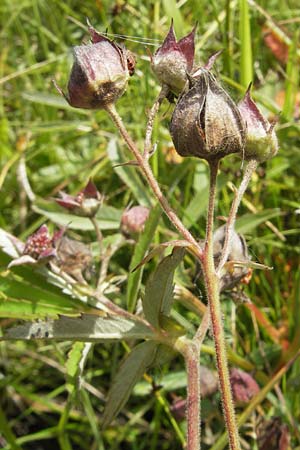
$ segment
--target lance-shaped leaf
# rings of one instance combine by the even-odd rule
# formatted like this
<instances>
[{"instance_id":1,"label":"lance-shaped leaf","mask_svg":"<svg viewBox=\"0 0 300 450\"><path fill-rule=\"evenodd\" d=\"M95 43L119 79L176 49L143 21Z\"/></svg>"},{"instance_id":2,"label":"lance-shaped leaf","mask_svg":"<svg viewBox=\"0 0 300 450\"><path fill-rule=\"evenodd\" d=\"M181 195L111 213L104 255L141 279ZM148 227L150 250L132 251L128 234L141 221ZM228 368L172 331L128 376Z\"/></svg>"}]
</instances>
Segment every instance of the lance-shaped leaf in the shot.
<instances>
[{"instance_id":1,"label":"lance-shaped leaf","mask_svg":"<svg viewBox=\"0 0 300 450\"><path fill-rule=\"evenodd\" d=\"M136 245L134 251L130 265L130 270L132 270L141 260L145 255L149 247L154 235L158 225L161 214L161 209L159 204L154 208L153 208L147 221L146 222L144 231L142 232ZM135 311L136 303L138 298L138 294L141 283L143 272L143 268L138 267L140 270L131 271L128 276L127 289L127 306L129 311Z\"/></svg>"},{"instance_id":2,"label":"lance-shaped leaf","mask_svg":"<svg viewBox=\"0 0 300 450\"><path fill-rule=\"evenodd\" d=\"M146 285L145 294L143 301L143 308L146 319L155 327L159 327L160 323L160 316L163 315L167 316L170 311L173 299L173 294L174 288L173 281L175 269L182 260L185 252L184 248L175 247L171 255L164 258L160 263L153 274L150 277Z\"/></svg>"},{"instance_id":3,"label":"lance-shaped leaf","mask_svg":"<svg viewBox=\"0 0 300 450\"><path fill-rule=\"evenodd\" d=\"M70 340L92 342L98 342L125 339L135 339L154 338L155 335L150 326L144 320L134 317L121 317L116 315L112 315L104 317L97 316L97 315L84 314L79 318L72 318L63 316L56 320L42 321L34 323L29 323L11 328L4 335L0 340L18 340L41 339L45 338L55 340Z\"/></svg>"},{"instance_id":4,"label":"lance-shaped leaf","mask_svg":"<svg viewBox=\"0 0 300 450\"><path fill-rule=\"evenodd\" d=\"M123 362L114 380L108 395L108 397L104 412L102 426L106 427L122 408L127 401L135 385L145 372L152 364L155 359L157 346L156 342L148 341L140 344L133 348L133 349Z\"/></svg>"},{"instance_id":5,"label":"lance-shaped leaf","mask_svg":"<svg viewBox=\"0 0 300 450\"><path fill-rule=\"evenodd\" d=\"M0 285L0 317L4 317L30 319L42 319L46 317L56 318L60 314L71 316L76 316L83 312L89 312L90 307L84 304L77 299L72 298L61 291L44 280L44 286L35 286L26 280L19 280L8 278L1 278Z\"/></svg>"}]
</instances>

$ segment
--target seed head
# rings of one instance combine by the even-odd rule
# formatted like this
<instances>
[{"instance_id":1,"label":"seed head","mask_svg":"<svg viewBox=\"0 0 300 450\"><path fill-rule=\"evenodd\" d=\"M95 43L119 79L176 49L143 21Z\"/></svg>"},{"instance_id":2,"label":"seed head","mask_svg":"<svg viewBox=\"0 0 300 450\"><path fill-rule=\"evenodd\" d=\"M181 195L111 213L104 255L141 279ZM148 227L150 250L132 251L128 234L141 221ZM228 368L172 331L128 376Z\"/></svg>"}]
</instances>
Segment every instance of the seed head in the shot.
<instances>
[{"instance_id":1,"label":"seed head","mask_svg":"<svg viewBox=\"0 0 300 450\"><path fill-rule=\"evenodd\" d=\"M194 156L208 160L219 159L229 154L241 152L244 146L246 132L244 123L237 107L225 90L220 86L210 71L202 67L190 80L189 90L180 97L174 110L171 121L170 130L176 151L182 156Z\"/></svg>"}]
</instances>

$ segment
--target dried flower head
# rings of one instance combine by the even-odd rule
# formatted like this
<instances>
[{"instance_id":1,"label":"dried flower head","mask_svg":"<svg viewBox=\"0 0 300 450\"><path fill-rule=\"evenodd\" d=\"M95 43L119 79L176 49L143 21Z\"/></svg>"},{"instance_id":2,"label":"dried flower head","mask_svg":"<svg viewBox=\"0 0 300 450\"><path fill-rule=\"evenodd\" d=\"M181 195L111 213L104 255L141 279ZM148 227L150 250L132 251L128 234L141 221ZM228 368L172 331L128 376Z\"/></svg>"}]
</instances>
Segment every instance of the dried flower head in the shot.
<instances>
[{"instance_id":1,"label":"dried flower head","mask_svg":"<svg viewBox=\"0 0 300 450\"><path fill-rule=\"evenodd\" d=\"M171 135L173 140L176 151L182 156L194 156L208 160L219 159L229 154L242 152L244 147L246 131L245 126L240 113L236 105L227 93L218 83L210 71L204 68L200 68L190 79L190 85L188 91L182 94L178 101L173 113L170 128Z\"/></svg>"},{"instance_id":2,"label":"dried flower head","mask_svg":"<svg viewBox=\"0 0 300 450\"><path fill-rule=\"evenodd\" d=\"M246 134L246 142L244 152L244 159L255 159L260 162L262 162L275 156L278 150L278 141L274 129L275 123L271 124L268 121L261 113L255 103L252 99L250 93L251 83L243 100L239 102L238 107L241 114L246 124L247 131Z\"/></svg>"},{"instance_id":3,"label":"dried flower head","mask_svg":"<svg viewBox=\"0 0 300 450\"><path fill-rule=\"evenodd\" d=\"M172 22L169 31L162 45L155 53L152 60L152 67L159 81L163 85L167 85L175 94L179 94L183 89L187 81L187 74L191 72L193 65L195 49L194 39L195 37L196 25L190 33L178 41L177 40L174 32L173 21Z\"/></svg>"},{"instance_id":4,"label":"dried flower head","mask_svg":"<svg viewBox=\"0 0 300 450\"><path fill-rule=\"evenodd\" d=\"M134 60L124 47L119 46L103 35L99 33L89 24L89 32L91 36L91 44L75 46L73 50L74 58L74 63L71 72L68 84L68 95L65 95L61 89L56 85L57 89L66 99L70 105L77 108L92 109L101 109L114 102L124 93L130 73L128 69L128 64L132 75L134 68Z\"/></svg>"},{"instance_id":5,"label":"dried flower head","mask_svg":"<svg viewBox=\"0 0 300 450\"><path fill-rule=\"evenodd\" d=\"M269 420L262 420L259 424L257 428L257 436L258 446L259 450L290 450L290 437L289 430L287 425L283 423L280 417L274 417Z\"/></svg>"},{"instance_id":6,"label":"dried flower head","mask_svg":"<svg viewBox=\"0 0 300 450\"><path fill-rule=\"evenodd\" d=\"M102 202L102 198L94 183L90 179L89 181L83 190L80 191L77 195L73 196L69 195L64 192L60 192L60 198L54 200L61 206L77 215L87 217L93 217L97 212Z\"/></svg>"},{"instance_id":7,"label":"dried flower head","mask_svg":"<svg viewBox=\"0 0 300 450\"><path fill-rule=\"evenodd\" d=\"M89 275L88 272L91 266L92 260L92 255L91 250L88 246L81 242L73 239L71 239L66 236L61 236L61 238L57 240L56 244L57 256L55 262L60 268L64 272L70 275L82 284L86 284L86 281L83 275Z\"/></svg>"},{"instance_id":8,"label":"dried flower head","mask_svg":"<svg viewBox=\"0 0 300 450\"><path fill-rule=\"evenodd\" d=\"M63 231L56 232L52 237L49 232L47 225L42 225L36 232L28 237L23 248L21 256L15 259L9 264L9 268L20 265L27 264L35 265L36 264L46 264L52 259L56 256L55 242L58 237Z\"/></svg>"}]
</instances>

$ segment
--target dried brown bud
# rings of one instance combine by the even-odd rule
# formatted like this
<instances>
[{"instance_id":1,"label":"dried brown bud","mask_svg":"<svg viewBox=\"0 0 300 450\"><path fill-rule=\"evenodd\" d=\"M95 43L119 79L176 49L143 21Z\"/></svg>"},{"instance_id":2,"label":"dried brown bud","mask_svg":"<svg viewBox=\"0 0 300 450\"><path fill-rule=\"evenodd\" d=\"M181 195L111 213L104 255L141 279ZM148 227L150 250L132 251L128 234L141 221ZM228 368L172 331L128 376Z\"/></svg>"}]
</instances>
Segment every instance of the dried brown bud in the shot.
<instances>
[{"instance_id":1,"label":"dried brown bud","mask_svg":"<svg viewBox=\"0 0 300 450\"><path fill-rule=\"evenodd\" d=\"M127 236L133 236L143 231L145 223L149 216L150 211L149 208L142 206L135 206L131 208L124 211L121 218L121 231Z\"/></svg>"},{"instance_id":2,"label":"dried brown bud","mask_svg":"<svg viewBox=\"0 0 300 450\"><path fill-rule=\"evenodd\" d=\"M238 109L231 98L226 92L217 82L211 72L204 68L200 68L190 80L190 86L187 92L180 97L174 110L171 122L170 129L171 135L177 152L182 156L194 156L208 160L219 159L229 154L242 152L244 146L246 133L245 126Z\"/></svg>"},{"instance_id":3,"label":"dried brown bud","mask_svg":"<svg viewBox=\"0 0 300 450\"><path fill-rule=\"evenodd\" d=\"M92 254L90 248L82 242L71 239L65 236L61 236L61 238L57 240L56 245L57 254L55 262L60 268L63 272L67 273L83 284L87 283L83 276L87 271L90 267L92 262Z\"/></svg>"},{"instance_id":4,"label":"dried brown bud","mask_svg":"<svg viewBox=\"0 0 300 450\"><path fill-rule=\"evenodd\" d=\"M248 275L249 271L247 264L250 260L250 258L245 240L243 236L234 231L232 237L229 249L229 254L226 262L222 270L220 280L220 291L230 289L240 282L244 277ZM224 246L226 226L224 224L214 232L213 239L214 257L216 267L220 260Z\"/></svg>"},{"instance_id":5,"label":"dried brown bud","mask_svg":"<svg viewBox=\"0 0 300 450\"><path fill-rule=\"evenodd\" d=\"M193 67L195 47L194 41L196 25L190 33L178 41L176 39L172 22L168 33L161 47L156 52L153 57L152 64L152 68L161 84L167 85L175 94L179 94L183 89L187 81L187 73L190 73Z\"/></svg>"},{"instance_id":6,"label":"dried brown bud","mask_svg":"<svg viewBox=\"0 0 300 450\"><path fill-rule=\"evenodd\" d=\"M255 396L259 391L259 386L251 375L239 369L233 368L230 372L230 380L234 402L238 405L242 406L248 403L254 395Z\"/></svg>"},{"instance_id":7,"label":"dried brown bud","mask_svg":"<svg viewBox=\"0 0 300 450\"><path fill-rule=\"evenodd\" d=\"M259 450L290 450L290 439L289 430L287 425L282 423L281 417L274 417L270 420L264 420L258 425L257 430L257 436L258 446Z\"/></svg>"},{"instance_id":8,"label":"dried brown bud","mask_svg":"<svg viewBox=\"0 0 300 450\"><path fill-rule=\"evenodd\" d=\"M68 95L65 95L60 88L56 86L59 91L66 99L70 105L77 108L92 109L99 109L104 108L109 104L115 102L124 92L126 88L129 76L128 63L129 56L125 48L119 46L109 39L96 31L93 27L89 26L92 44L77 46L73 48L74 57L74 61L68 85ZM130 70L133 74L133 60L130 56Z\"/></svg>"}]
</instances>

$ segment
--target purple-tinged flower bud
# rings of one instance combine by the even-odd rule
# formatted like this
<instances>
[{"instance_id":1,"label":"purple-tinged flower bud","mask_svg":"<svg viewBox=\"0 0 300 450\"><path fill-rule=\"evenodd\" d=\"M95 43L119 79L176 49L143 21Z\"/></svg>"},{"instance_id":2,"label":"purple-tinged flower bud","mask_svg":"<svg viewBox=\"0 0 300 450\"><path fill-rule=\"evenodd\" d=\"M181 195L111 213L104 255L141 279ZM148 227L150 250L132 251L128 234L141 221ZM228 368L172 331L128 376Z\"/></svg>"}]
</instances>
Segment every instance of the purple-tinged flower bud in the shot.
<instances>
[{"instance_id":1,"label":"purple-tinged flower bud","mask_svg":"<svg viewBox=\"0 0 300 450\"><path fill-rule=\"evenodd\" d=\"M183 89L188 79L186 74L191 72L193 65L195 49L194 38L195 37L196 25L190 33L178 41L176 41L173 25L173 20L169 31L161 47L156 52L153 57L152 62L153 71L154 71L159 81L163 85L167 85L175 94L179 94Z\"/></svg>"},{"instance_id":2,"label":"purple-tinged flower bud","mask_svg":"<svg viewBox=\"0 0 300 450\"><path fill-rule=\"evenodd\" d=\"M182 156L194 156L205 159L209 161L221 158L229 154L242 152L244 147L246 131L245 126L237 106L226 92L218 83L209 70L202 68L196 71L196 76L190 77L190 86L187 92L182 94L177 103L172 116L170 130L176 151Z\"/></svg>"},{"instance_id":3,"label":"purple-tinged flower bud","mask_svg":"<svg viewBox=\"0 0 300 450\"><path fill-rule=\"evenodd\" d=\"M221 291L232 288L244 279L249 273L249 269L247 265L250 260L250 258L245 240L243 236L234 231L231 240L227 261L222 269L220 280L220 289ZM220 260L225 240L225 234L226 226L224 225L216 230L213 235L213 248L215 265L217 266Z\"/></svg>"},{"instance_id":4,"label":"purple-tinged flower bud","mask_svg":"<svg viewBox=\"0 0 300 450\"><path fill-rule=\"evenodd\" d=\"M149 217L150 209L144 206L135 206L131 208L124 211L121 218L121 230L125 236L135 236L144 230L145 223Z\"/></svg>"},{"instance_id":5,"label":"purple-tinged flower bud","mask_svg":"<svg viewBox=\"0 0 300 450\"><path fill-rule=\"evenodd\" d=\"M102 200L101 195L94 184L90 179L88 183L83 190L79 192L76 196L72 196L63 192L60 192L60 198L54 200L59 204L59 205L77 215L85 217L93 217L97 212L101 204Z\"/></svg>"},{"instance_id":6,"label":"purple-tinged flower bud","mask_svg":"<svg viewBox=\"0 0 300 450\"><path fill-rule=\"evenodd\" d=\"M28 237L25 243L21 256L15 259L9 264L8 268L15 266L26 264L32 264L30 265L41 264L47 264L50 260L56 256L55 242L55 238L51 237L47 225L42 225L35 233Z\"/></svg>"},{"instance_id":7,"label":"purple-tinged flower bud","mask_svg":"<svg viewBox=\"0 0 300 450\"><path fill-rule=\"evenodd\" d=\"M74 55L74 63L71 72L68 85L68 95L65 95L57 85L56 86L59 91L66 99L70 105L77 108L92 109L101 109L114 102L123 94L126 88L129 76L128 63L128 54L125 48L119 46L109 39L96 31L93 27L89 26L89 30L92 43L74 47L73 51ZM133 61L131 57L130 62L130 68L132 74L133 72Z\"/></svg>"},{"instance_id":8,"label":"purple-tinged flower bud","mask_svg":"<svg viewBox=\"0 0 300 450\"><path fill-rule=\"evenodd\" d=\"M250 402L250 401L259 391L259 386L251 375L239 369L233 368L230 372L230 380L232 391L234 401L236 405L242 406Z\"/></svg>"},{"instance_id":9,"label":"purple-tinged flower bud","mask_svg":"<svg viewBox=\"0 0 300 450\"><path fill-rule=\"evenodd\" d=\"M275 156L278 150L278 143L274 128L275 124L270 124L268 120L262 115L255 103L252 99L250 93L251 83L243 100L239 102L238 107L241 114L246 124L246 142L243 155L246 160L255 159L260 162L267 160Z\"/></svg>"}]
</instances>

